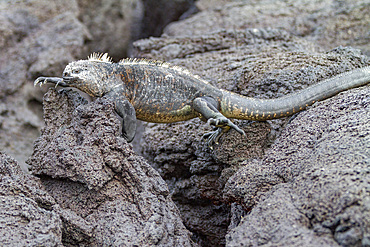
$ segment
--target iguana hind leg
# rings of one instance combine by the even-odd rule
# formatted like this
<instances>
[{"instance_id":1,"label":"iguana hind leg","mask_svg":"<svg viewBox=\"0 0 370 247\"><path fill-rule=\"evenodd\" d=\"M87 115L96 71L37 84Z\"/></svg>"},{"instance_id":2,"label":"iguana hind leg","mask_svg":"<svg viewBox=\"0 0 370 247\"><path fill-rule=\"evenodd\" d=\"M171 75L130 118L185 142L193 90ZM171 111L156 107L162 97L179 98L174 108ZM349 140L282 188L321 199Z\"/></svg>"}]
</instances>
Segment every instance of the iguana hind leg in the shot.
<instances>
[{"instance_id":1,"label":"iguana hind leg","mask_svg":"<svg viewBox=\"0 0 370 247\"><path fill-rule=\"evenodd\" d=\"M201 119L206 120L208 124L217 128L213 131L204 135L203 134L203 138L207 138L207 143L211 148L214 143L218 143L219 138L221 137L223 133L227 132L231 127L240 133L240 134L245 135L245 132L220 113L217 109L217 104L216 100L211 97L204 96L197 98L193 101L193 106L194 110L201 114Z\"/></svg>"}]
</instances>

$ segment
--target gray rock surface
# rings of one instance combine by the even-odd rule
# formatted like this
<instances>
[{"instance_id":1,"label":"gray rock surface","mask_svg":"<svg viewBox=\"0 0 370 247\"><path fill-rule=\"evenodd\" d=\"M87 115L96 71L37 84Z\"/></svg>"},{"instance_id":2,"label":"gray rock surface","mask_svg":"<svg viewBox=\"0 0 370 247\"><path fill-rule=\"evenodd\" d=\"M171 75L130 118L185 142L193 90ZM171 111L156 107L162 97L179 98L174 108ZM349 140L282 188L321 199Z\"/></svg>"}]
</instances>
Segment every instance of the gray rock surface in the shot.
<instances>
[{"instance_id":1,"label":"gray rock surface","mask_svg":"<svg viewBox=\"0 0 370 247\"><path fill-rule=\"evenodd\" d=\"M370 55L370 37L368 31L370 28L370 18L368 10L370 6L370 2L366 0L351 0L337 1L327 0L321 1L299 0L288 0L284 1L268 0L235 0L226 2L218 0L206 0L199 3L200 6L207 9L185 20L178 22L174 22L167 26L163 33L172 36L192 36L217 31L221 29L242 30L246 28L276 28L281 30L285 30L296 36L302 37L315 43L327 50L339 45L350 46L363 50L365 54Z\"/></svg>"},{"instance_id":2,"label":"gray rock surface","mask_svg":"<svg viewBox=\"0 0 370 247\"><path fill-rule=\"evenodd\" d=\"M187 228L193 232L192 239L203 246L235 246L244 243L254 245L300 246L306 243L334 246L369 245L369 211L368 170L368 108L366 87L347 92L314 106L291 121L287 119L264 122L234 121L248 133L247 139L232 131L222 137L222 143L211 151L199 138L211 128L198 120L166 125L148 124L142 131L143 141L136 144L150 164L165 178L171 192L143 159L133 154L132 148L118 137L118 122L111 110L111 104L103 99L90 104L70 92L59 94L52 90L45 99L46 121L49 127L44 129L31 160L33 174L38 174L42 182L17 170L14 176L5 175L1 181L3 221L0 228L13 231L12 237L6 234L3 240L21 245L32 243L42 245L47 241L64 246L118 244L123 239L141 244L192 244L175 207L169 197L171 193ZM369 55L369 1L275 1L271 0L255 1L197 0L196 5L200 12L187 19L169 25L162 37L143 40L135 43L134 55L169 61L187 68L217 86L252 97L273 98L287 94L339 73L370 64L368 59L357 50L347 47L332 48L341 45L352 45ZM74 0L60 1L31 0L27 1L0 1L0 150L12 155L22 167L33 151L33 142L39 135L43 124L42 96L46 89L33 88L32 83L37 76L59 76L68 62L82 58L94 51L108 51L117 61L130 51L130 42L137 37L163 28L163 24L180 15L181 9L193 5L193 0L163 1L153 6L150 1L121 0L97 1ZM16 161L6 156L4 175ZM41 228L44 234L36 234L22 240L23 233L38 232ZM188 18L194 8L182 16ZM123 172L134 171L135 175Z\"/></svg>"},{"instance_id":3,"label":"gray rock surface","mask_svg":"<svg viewBox=\"0 0 370 247\"><path fill-rule=\"evenodd\" d=\"M107 52L117 60L127 56L131 48L131 42L139 37L150 34L144 30L146 20L156 26L155 17L162 15L161 21L162 25L176 19L191 5L192 1L184 1L179 5L173 5L173 1L162 1L162 5L147 6L140 0L109 0L105 1L65 0L52 1L44 0L31 0L29 1L0 1L0 150L4 151L16 159L24 170L26 170L25 161L32 152L32 143L40 134L40 130L43 125L42 116L42 96L44 91L32 88L32 81L41 75L50 76L60 76L66 64L74 60L84 58L93 52ZM157 13L153 16L147 16L144 21L144 12ZM168 10L176 6L175 13ZM167 15L170 11L174 15Z\"/></svg>"},{"instance_id":4,"label":"gray rock surface","mask_svg":"<svg viewBox=\"0 0 370 247\"><path fill-rule=\"evenodd\" d=\"M44 96L44 116L46 125L40 138L36 141L34 152L28 161L32 174L39 176L43 185L60 207L60 214L63 220L63 244L72 245L111 246L193 246L188 230L184 227L177 209L171 198L167 185L155 170L141 157L135 154L131 147L120 135L119 131L120 123L114 112L114 104L103 98L88 104L78 93L71 90L63 90L59 92L52 89Z\"/></svg>"},{"instance_id":5,"label":"gray rock surface","mask_svg":"<svg viewBox=\"0 0 370 247\"><path fill-rule=\"evenodd\" d=\"M121 59L127 55L131 42L139 37L139 32L144 15L144 8L142 0L108 0L100 1L76 0L79 8L79 13L78 17L87 28L91 34L90 39L85 42L85 48L87 48L87 52L83 56L88 56L92 52L107 52L117 60Z\"/></svg>"},{"instance_id":6,"label":"gray rock surface","mask_svg":"<svg viewBox=\"0 0 370 247\"><path fill-rule=\"evenodd\" d=\"M266 153L265 157L258 161L246 162L242 168L230 178L225 187L224 192L225 197L231 195L239 198L243 205L253 208L249 214L243 218L239 226L231 230L227 237L227 246L238 246L242 243L246 246L264 245L283 246L367 246L370 239L370 192L369 188L370 178L370 166L369 162L370 150L370 87L366 87L350 90L330 99L318 103L292 120L272 147Z\"/></svg>"},{"instance_id":7,"label":"gray rock surface","mask_svg":"<svg viewBox=\"0 0 370 247\"><path fill-rule=\"evenodd\" d=\"M32 152L33 142L39 135L39 131L42 125L42 107L40 102L42 98L42 92L32 88L31 80L42 73L53 75L59 74L67 62L76 57L83 49L84 41L89 35L87 31L77 18L77 5L72 1L66 1L64 4L58 1L31 1L27 2L17 1L0 1L0 48L1 52L0 60L0 149L17 159L21 166L25 169L25 161Z\"/></svg>"},{"instance_id":8,"label":"gray rock surface","mask_svg":"<svg viewBox=\"0 0 370 247\"><path fill-rule=\"evenodd\" d=\"M62 221L55 209L55 201L46 191L43 187L38 178L34 177L23 172L16 161L0 151L0 246L62 246Z\"/></svg>"},{"instance_id":9,"label":"gray rock surface","mask_svg":"<svg viewBox=\"0 0 370 247\"><path fill-rule=\"evenodd\" d=\"M127 0L95 1L71 0L63 1L32 0L28 1L0 1L0 149L15 158L25 170L25 160L31 155L34 141L40 134L40 130L43 125L42 116L42 96L44 91L32 87L32 81L40 75L53 76L60 76L65 66L71 61L85 57L94 51L111 51L113 56L121 58L128 51L128 45L133 38L130 30L134 28L141 19L142 15L140 11L141 1L137 0Z\"/></svg>"},{"instance_id":10,"label":"gray rock surface","mask_svg":"<svg viewBox=\"0 0 370 247\"><path fill-rule=\"evenodd\" d=\"M163 30L168 24L181 18L182 19L197 11L195 4L194 5L195 0L155 0L157 1L149 0L142 0L144 7L144 16L142 22L141 30L139 34L139 38L145 38L151 36L159 36L162 34Z\"/></svg>"}]
</instances>

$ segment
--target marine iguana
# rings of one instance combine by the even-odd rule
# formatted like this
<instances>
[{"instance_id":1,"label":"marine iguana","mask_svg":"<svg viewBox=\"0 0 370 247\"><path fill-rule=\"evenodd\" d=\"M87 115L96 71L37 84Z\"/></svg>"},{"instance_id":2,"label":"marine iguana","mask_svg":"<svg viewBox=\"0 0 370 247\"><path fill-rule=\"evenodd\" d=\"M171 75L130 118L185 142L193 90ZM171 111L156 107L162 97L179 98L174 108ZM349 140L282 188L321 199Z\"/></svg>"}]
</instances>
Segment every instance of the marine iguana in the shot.
<instances>
[{"instance_id":1,"label":"marine iguana","mask_svg":"<svg viewBox=\"0 0 370 247\"><path fill-rule=\"evenodd\" d=\"M218 142L219 137L231 128L244 135L244 131L229 120L230 118L261 121L289 116L303 110L314 102L328 98L344 90L365 85L370 82L370 66L356 69L322 81L303 90L275 99L259 99L247 97L214 87L206 81L184 69L165 62L144 59L130 58L124 59L114 64L107 53L103 54L92 53L87 60L80 60L69 63L64 70L62 78L54 77L40 77L35 80L34 85L40 84L51 83L64 87L74 87L94 97L101 97L105 95L113 100L115 104L115 109L119 116L123 118L122 134L128 142L132 141L135 135L137 119L149 122L167 123L183 121L198 117L214 126L215 130L204 135L209 146Z\"/></svg>"}]
</instances>

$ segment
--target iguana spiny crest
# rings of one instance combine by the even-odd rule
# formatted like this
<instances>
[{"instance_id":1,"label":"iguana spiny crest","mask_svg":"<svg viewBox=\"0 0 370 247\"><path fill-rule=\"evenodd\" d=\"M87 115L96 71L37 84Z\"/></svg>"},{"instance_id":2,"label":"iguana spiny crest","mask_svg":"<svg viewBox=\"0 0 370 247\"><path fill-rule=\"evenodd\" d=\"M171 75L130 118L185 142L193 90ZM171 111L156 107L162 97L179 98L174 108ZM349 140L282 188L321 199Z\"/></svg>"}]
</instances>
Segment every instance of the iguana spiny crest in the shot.
<instances>
[{"instance_id":1,"label":"iguana spiny crest","mask_svg":"<svg viewBox=\"0 0 370 247\"><path fill-rule=\"evenodd\" d=\"M111 57L109 57L107 53L101 54L97 53L93 53L85 60L73 61L67 65L63 73L63 81L71 87L77 88L91 96L100 97L111 90L112 86L114 85L118 75L120 75L120 66L125 66L143 65L157 67L174 70L181 74L193 77L206 83L208 83L207 81L203 80L198 76L185 69L166 62L141 58L128 58L120 60L118 63L113 63ZM61 86L66 86L68 85L60 85Z\"/></svg>"}]
</instances>

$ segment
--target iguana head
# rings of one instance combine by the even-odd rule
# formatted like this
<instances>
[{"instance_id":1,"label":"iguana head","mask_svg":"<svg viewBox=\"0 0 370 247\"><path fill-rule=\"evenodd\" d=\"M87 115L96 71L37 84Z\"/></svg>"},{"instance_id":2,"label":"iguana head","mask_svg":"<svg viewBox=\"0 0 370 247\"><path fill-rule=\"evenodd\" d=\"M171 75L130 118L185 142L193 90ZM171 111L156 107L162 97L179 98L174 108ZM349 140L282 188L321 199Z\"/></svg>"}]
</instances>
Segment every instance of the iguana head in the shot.
<instances>
[{"instance_id":1,"label":"iguana head","mask_svg":"<svg viewBox=\"0 0 370 247\"><path fill-rule=\"evenodd\" d=\"M64 87L73 87L79 89L84 92L94 97L100 97L108 91L110 77L114 76L112 72L113 64L110 58L107 53L101 54L94 53L89 56L87 60L81 60L72 62L68 64L64 70L62 78L52 77L41 77L37 78L34 84L38 84L42 85L49 82Z\"/></svg>"},{"instance_id":2,"label":"iguana head","mask_svg":"<svg viewBox=\"0 0 370 247\"><path fill-rule=\"evenodd\" d=\"M72 62L67 65L63 72L63 83L60 83L61 86L73 87L77 88L86 93L92 96L99 97L107 92L107 81L112 74L112 63L110 58L107 53L103 54L98 54L94 53L85 60L81 60Z\"/></svg>"}]
</instances>

